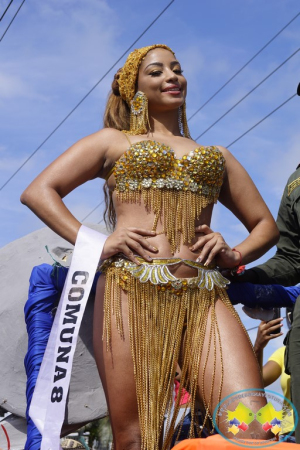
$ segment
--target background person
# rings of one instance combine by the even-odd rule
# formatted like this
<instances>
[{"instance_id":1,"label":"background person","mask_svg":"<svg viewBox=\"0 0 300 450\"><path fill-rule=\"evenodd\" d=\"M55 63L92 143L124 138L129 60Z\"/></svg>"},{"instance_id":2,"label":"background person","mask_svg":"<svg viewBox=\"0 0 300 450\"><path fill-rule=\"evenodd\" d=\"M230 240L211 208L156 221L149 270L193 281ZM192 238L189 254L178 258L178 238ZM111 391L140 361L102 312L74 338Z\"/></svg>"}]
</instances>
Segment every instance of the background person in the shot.
<instances>
[{"instance_id":1,"label":"background person","mask_svg":"<svg viewBox=\"0 0 300 450\"><path fill-rule=\"evenodd\" d=\"M267 362L263 365L263 351L267 344L272 340L283 335L283 332L277 332L278 328L282 327L283 318L278 318L267 322L262 320L258 328L256 339L254 345L254 349L262 371L264 386L266 387L270 385L280 378L280 383L283 395L289 400L291 400L290 383L290 375L285 373L285 364L284 362L285 346L280 347L272 353ZM294 428L294 415L290 404L286 401L283 402L287 412L284 416L282 423L282 430L280 434L283 435L289 434ZM295 437L289 437L288 442L295 442Z\"/></svg>"}]
</instances>

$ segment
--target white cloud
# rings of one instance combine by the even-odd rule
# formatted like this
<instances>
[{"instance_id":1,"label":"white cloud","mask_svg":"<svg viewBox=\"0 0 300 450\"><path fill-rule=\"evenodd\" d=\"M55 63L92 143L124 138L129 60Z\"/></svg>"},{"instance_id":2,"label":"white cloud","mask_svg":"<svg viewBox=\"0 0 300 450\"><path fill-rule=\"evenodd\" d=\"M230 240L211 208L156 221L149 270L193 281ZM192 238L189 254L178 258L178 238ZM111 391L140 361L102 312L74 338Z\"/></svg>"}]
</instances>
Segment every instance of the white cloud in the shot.
<instances>
[{"instance_id":1,"label":"white cloud","mask_svg":"<svg viewBox=\"0 0 300 450\"><path fill-rule=\"evenodd\" d=\"M277 153L276 157L270 159L269 170L265 174L266 178L266 182L270 184L272 190L279 200L281 198L283 190L276 186L274 179L282 186L286 184L288 178L295 169L296 171L296 167L300 162L300 149L299 145L300 139L300 133L298 130L294 130L293 134L287 142L283 149L280 149L280 152Z\"/></svg>"},{"instance_id":2,"label":"white cloud","mask_svg":"<svg viewBox=\"0 0 300 450\"><path fill-rule=\"evenodd\" d=\"M1 70L0 75L0 98L12 98L16 97L18 98L21 96L26 95L27 90L25 84L21 78L14 75L6 74Z\"/></svg>"},{"instance_id":3,"label":"white cloud","mask_svg":"<svg viewBox=\"0 0 300 450\"><path fill-rule=\"evenodd\" d=\"M32 32L28 34L21 54L17 47L5 54L5 65L1 64L0 81L0 97L18 98L27 97L49 101L50 97L57 96L60 88L63 92L64 98L68 92L77 92L78 96L86 93L107 69L114 60L117 49L114 44L122 28L116 15L106 2L89 2L89 8L82 2L74 2L65 1L39 2L28 14L27 20L32 28ZM36 40L36 35L40 36Z\"/></svg>"},{"instance_id":4,"label":"white cloud","mask_svg":"<svg viewBox=\"0 0 300 450\"><path fill-rule=\"evenodd\" d=\"M6 174L10 171L12 171L17 167L18 167L24 162L26 158L17 157L13 156L11 157L7 156L0 158L0 171L2 171L4 175L8 175ZM4 149L4 151L7 152L7 148Z\"/></svg>"}]
</instances>

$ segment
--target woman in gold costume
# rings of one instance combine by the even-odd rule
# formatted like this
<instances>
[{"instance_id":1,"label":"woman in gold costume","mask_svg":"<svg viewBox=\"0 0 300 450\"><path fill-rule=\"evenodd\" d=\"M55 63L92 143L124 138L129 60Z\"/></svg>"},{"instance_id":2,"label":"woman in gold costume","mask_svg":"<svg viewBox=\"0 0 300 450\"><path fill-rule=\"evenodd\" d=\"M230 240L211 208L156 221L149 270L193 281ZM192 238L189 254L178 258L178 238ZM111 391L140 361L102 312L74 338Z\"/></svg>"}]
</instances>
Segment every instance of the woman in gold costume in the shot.
<instances>
[{"instance_id":1,"label":"woman in gold costume","mask_svg":"<svg viewBox=\"0 0 300 450\"><path fill-rule=\"evenodd\" d=\"M195 410L201 409L204 424L212 429L212 413L221 399L241 389L262 388L262 380L249 338L226 294L227 281L218 269L233 269L242 262L246 264L256 259L277 242L278 234L273 218L248 175L227 149L219 146L202 146L191 139L186 121L185 102L187 86L180 64L169 47L159 44L135 50L115 76L104 119L104 129L77 142L39 175L22 195L21 200L35 212L50 228L74 245L80 224L65 206L61 199L81 184L96 177L104 178L109 192L108 215L114 230L106 241L101 257L101 276L98 282L94 318L94 352L107 401L113 432L115 450L133 449L153 450L170 447L181 395L174 406L172 400L176 363L181 366L181 387L189 392L193 421L196 417ZM213 206L218 199L237 216L249 231L249 236L232 250L220 235L210 229ZM226 423L219 423L219 429L227 435ZM257 409L265 404L264 398L258 398ZM195 427L191 426L190 437L194 437ZM257 437L261 438L264 432L258 428Z\"/></svg>"}]
</instances>

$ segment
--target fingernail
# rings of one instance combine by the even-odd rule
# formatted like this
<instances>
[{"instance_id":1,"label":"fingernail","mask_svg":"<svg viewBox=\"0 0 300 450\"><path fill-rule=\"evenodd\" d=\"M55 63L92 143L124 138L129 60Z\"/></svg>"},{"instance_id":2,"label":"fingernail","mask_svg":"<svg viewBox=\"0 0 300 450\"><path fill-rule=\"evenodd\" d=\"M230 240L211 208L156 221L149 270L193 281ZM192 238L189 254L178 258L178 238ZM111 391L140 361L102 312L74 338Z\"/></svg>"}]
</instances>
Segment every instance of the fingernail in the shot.
<instances>
[{"instance_id":1,"label":"fingernail","mask_svg":"<svg viewBox=\"0 0 300 450\"><path fill-rule=\"evenodd\" d=\"M147 259L150 261L152 261L152 258L149 256L147 256Z\"/></svg>"},{"instance_id":2,"label":"fingernail","mask_svg":"<svg viewBox=\"0 0 300 450\"><path fill-rule=\"evenodd\" d=\"M194 250L194 246L193 246L189 248L192 252Z\"/></svg>"},{"instance_id":3,"label":"fingernail","mask_svg":"<svg viewBox=\"0 0 300 450\"><path fill-rule=\"evenodd\" d=\"M201 262L202 261L202 257L199 256L196 260L197 262Z\"/></svg>"},{"instance_id":4,"label":"fingernail","mask_svg":"<svg viewBox=\"0 0 300 450\"><path fill-rule=\"evenodd\" d=\"M158 249L156 247L152 246L152 248L154 251L158 251Z\"/></svg>"},{"instance_id":5,"label":"fingernail","mask_svg":"<svg viewBox=\"0 0 300 450\"><path fill-rule=\"evenodd\" d=\"M207 260L204 264L204 266L208 266L209 264L209 262Z\"/></svg>"}]
</instances>

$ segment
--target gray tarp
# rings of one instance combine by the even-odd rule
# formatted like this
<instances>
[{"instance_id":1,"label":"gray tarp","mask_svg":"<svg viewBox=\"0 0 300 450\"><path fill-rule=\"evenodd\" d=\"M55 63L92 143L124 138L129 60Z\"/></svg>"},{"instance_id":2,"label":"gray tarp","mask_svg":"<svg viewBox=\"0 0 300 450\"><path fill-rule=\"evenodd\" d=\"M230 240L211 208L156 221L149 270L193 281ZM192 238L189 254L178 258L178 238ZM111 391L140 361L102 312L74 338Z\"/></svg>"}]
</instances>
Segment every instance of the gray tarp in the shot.
<instances>
[{"instance_id":1,"label":"gray tarp","mask_svg":"<svg viewBox=\"0 0 300 450\"><path fill-rule=\"evenodd\" d=\"M2 290L0 305L0 406L18 416L25 417L26 403L25 389L26 377L24 366L24 359L27 349L27 335L23 310L27 297L29 283L28 282L33 266L45 263L52 265L53 261L44 248L46 244L55 258L64 265L69 265L72 246L47 228L43 228L15 241L0 249L0 275ZM107 414L107 408L104 393L93 356L92 341L92 319L94 298L90 296L82 322L75 354L66 414L66 423L73 424L92 421ZM109 234L104 227L88 225L105 234ZM66 262L62 259L65 255L69 257ZM57 247L62 250L58 252Z\"/></svg>"}]
</instances>

